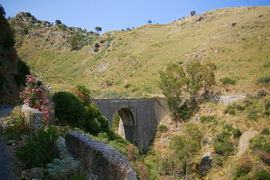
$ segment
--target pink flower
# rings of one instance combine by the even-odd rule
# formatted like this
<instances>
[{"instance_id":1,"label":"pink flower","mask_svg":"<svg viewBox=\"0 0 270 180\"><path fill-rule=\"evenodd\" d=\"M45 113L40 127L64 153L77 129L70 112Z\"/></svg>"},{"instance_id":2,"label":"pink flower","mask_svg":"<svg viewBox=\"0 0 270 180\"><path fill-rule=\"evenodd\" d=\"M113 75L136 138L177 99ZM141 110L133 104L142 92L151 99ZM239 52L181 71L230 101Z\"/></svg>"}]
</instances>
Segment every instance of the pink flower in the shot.
<instances>
[{"instance_id":1,"label":"pink flower","mask_svg":"<svg viewBox=\"0 0 270 180\"><path fill-rule=\"evenodd\" d=\"M31 101L28 99L24 99L24 103L29 103Z\"/></svg>"}]
</instances>

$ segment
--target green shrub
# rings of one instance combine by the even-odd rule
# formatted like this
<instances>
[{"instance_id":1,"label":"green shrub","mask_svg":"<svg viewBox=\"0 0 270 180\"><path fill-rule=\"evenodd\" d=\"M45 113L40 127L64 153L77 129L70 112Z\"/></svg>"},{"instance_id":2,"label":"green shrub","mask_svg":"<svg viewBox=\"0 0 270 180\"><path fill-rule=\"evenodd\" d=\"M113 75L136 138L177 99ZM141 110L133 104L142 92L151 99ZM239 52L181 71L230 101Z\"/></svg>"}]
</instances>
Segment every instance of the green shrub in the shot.
<instances>
[{"instance_id":1,"label":"green shrub","mask_svg":"<svg viewBox=\"0 0 270 180\"><path fill-rule=\"evenodd\" d=\"M270 132L269 128L264 128L261 132L261 134L265 135L269 135L270 133Z\"/></svg>"},{"instance_id":2,"label":"green shrub","mask_svg":"<svg viewBox=\"0 0 270 180\"><path fill-rule=\"evenodd\" d=\"M27 168L42 167L44 167L49 163L53 161L53 159L57 157L57 153L55 150L54 145L59 136L57 130L57 129L51 127L46 130L45 129L41 129L36 132L32 134L27 138L26 139L26 144L21 148L17 150L16 155L18 158L24 162Z\"/></svg>"},{"instance_id":3,"label":"green shrub","mask_svg":"<svg viewBox=\"0 0 270 180\"><path fill-rule=\"evenodd\" d=\"M163 132L164 132L168 131L168 127L164 125L160 125L158 128L158 131Z\"/></svg>"},{"instance_id":4,"label":"green shrub","mask_svg":"<svg viewBox=\"0 0 270 180\"><path fill-rule=\"evenodd\" d=\"M235 104L235 103L228 105L224 111L225 114L235 115L237 111L243 111L245 108L243 106Z\"/></svg>"},{"instance_id":5,"label":"green shrub","mask_svg":"<svg viewBox=\"0 0 270 180\"><path fill-rule=\"evenodd\" d=\"M270 173L266 170L258 170L260 171L256 171L255 176L254 174L253 180L270 180Z\"/></svg>"},{"instance_id":6,"label":"green shrub","mask_svg":"<svg viewBox=\"0 0 270 180\"><path fill-rule=\"evenodd\" d=\"M184 121L186 121L190 119L194 113L195 110L192 107L189 103L185 103L182 105L178 106L172 114L174 120L175 119L180 119Z\"/></svg>"},{"instance_id":7,"label":"green shrub","mask_svg":"<svg viewBox=\"0 0 270 180\"><path fill-rule=\"evenodd\" d=\"M94 103L91 102L87 100L83 101L81 100L71 93L65 92L59 92L53 95L53 100L55 103L55 115L60 121L70 125L74 127L77 127L87 131L88 132L96 136L99 132L103 131L107 131L108 127L108 121L101 113ZM85 96L83 97L87 97L89 96Z\"/></svg>"},{"instance_id":8,"label":"green shrub","mask_svg":"<svg viewBox=\"0 0 270 180\"><path fill-rule=\"evenodd\" d=\"M184 131L187 137L189 137L189 138L197 143L199 147L201 146L201 142L203 138L203 134L199 125L194 123L190 123L192 122L188 123L187 122L185 129L184 127Z\"/></svg>"},{"instance_id":9,"label":"green shrub","mask_svg":"<svg viewBox=\"0 0 270 180\"><path fill-rule=\"evenodd\" d=\"M268 62L264 64L263 67L265 68L269 68L270 66L270 62Z\"/></svg>"},{"instance_id":10,"label":"green shrub","mask_svg":"<svg viewBox=\"0 0 270 180\"><path fill-rule=\"evenodd\" d=\"M201 124L202 123L207 122L211 122L216 121L216 116L201 116L200 119Z\"/></svg>"},{"instance_id":11,"label":"green shrub","mask_svg":"<svg viewBox=\"0 0 270 180\"><path fill-rule=\"evenodd\" d=\"M55 104L55 115L61 122L77 127L83 126L85 121L87 112L83 105L82 101L79 100L76 96L71 93L67 92L57 92L59 93L55 93L52 98Z\"/></svg>"},{"instance_id":12,"label":"green shrub","mask_svg":"<svg viewBox=\"0 0 270 180\"><path fill-rule=\"evenodd\" d=\"M257 83L262 83L266 84L270 83L270 77L268 76L264 76L266 77L262 77L257 80Z\"/></svg>"},{"instance_id":13,"label":"green shrub","mask_svg":"<svg viewBox=\"0 0 270 180\"><path fill-rule=\"evenodd\" d=\"M91 95L90 89L89 91L85 86L81 85L77 85L75 88L74 92L77 97L82 101L83 101L84 105L86 105L90 103L92 98Z\"/></svg>"},{"instance_id":14,"label":"green shrub","mask_svg":"<svg viewBox=\"0 0 270 180\"><path fill-rule=\"evenodd\" d=\"M234 129L232 125L230 124L225 124L223 127L223 129L228 131L229 132L233 131Z\"/></svg>"},{"instance_id":15,"label":"green shrub","mask_svg":"<svg viewBox=\"0 0 270 180\"><path fill-rule=\"evenodd\" d=\"M248 111L247 118L250 120L254 120L254 121L258 120L259 117L258 112L259 111L253 110L249 112Z\"/></svg>"},{"instance_id":16,"label":"green shrub","mask_svg":"<svg viewBox=\"0 0 270 180\"><path fill-rule=\"evenodd\" d=\"M240 130L237 128L238 129L233 129L232 133L235 138L239 138L242 134Z\"/></svg>"},{"instance_id":17,"label":"green shrub","mask_svg":"<svg viewBox=\"0 0 270 180\"><path fill-rule=\"evenodd\" d=\"M17 67L19 75L18 73L18 75L16 79L18 85L22 85L25 84L25 79L26 75L29 75L30 73L30 69L27 64L23 61L19 60L18 63Z\"/></svg>"},{"instance_id":18,"label":"green shrub","mask_svg":"<svg viewBox=\"0 0 270 180\"><path fill-rule=\"evenodd\" d=\"M266 137L262 135L259 135L254 138L250 140L250 148L254 151L267 151L265 152L270 153L270 142L269 138L266 138Z\"/></svg>"},{"instance_id":19,"label":"green shrub","mask_svg":"<svg viewBox=\"0 0 270 180\"><path fill-rule=\"evenodd\" d=\"M226 157L232 154L234 150L234 144L229 133L225 132L220 133L222 134L217 135L217 136L214 140L214 149L216 153L222 155Z\"/></svg>"},{"instance_id":20,"label":"green shrub","mask_svg":"<svg viewBox=\"0 0 270 180\"><path fill-rule=\"evenodd\" d=\"M85 105L86 113L86 118L84 124L84 125L82 128L91 133L95 135L102 131L107 132L108 128L108 124L109 124L107 119L102 115L100 111L96 106L95 104L91 102L86 107Z\"/></svg>"},{"instance_id":21,"label":"green shrub","mask_svg":"<svg viewBox=\"0 0 270 180\"><path fill-rule=\"evenodd\" d=\"M120 115L117 113L116 113L112 121L112 125L111 130L115 132L117 132L119 127L119 122L121 119Z\"/></svg>"},{"instance_id":22,"label":"green shrub","mask_svg":"<svg viewBox=\"0 0 270 180\"><path fill-rule=\"evenodd\" d=\"M229 77L223 77L225 78L221 78L220 81L221 81L223 85L235 85L236 84L236 80L234 80Z\"/></svg>"},{"instance_id":23,"label":"green shrub","mask_svg":"<svg viewBox=\"0 0 270 180\"><path fill-rule=\"evenodd\" d=\"M102 44L106 42L106 40L100 40L99 42Z\"/></svg>"},{"instance_id":24,"label":"green shrub","mask_svg":"<svg viewBox=\"0 0 270 180\"><path fill-rule=\"evenodd\" d=\"M223 165L224 161L224 157L222 155L218 154L214 154L213 159L213 161L216 165L221 166Z\"/></svg>"},{"instance_id":25,"label":"green shrub","mask_svg":"<svg viewBox=\"0 0 270 180\"><path fill-rule=\"evenodd\" d=\"M127 84L123 87L126 88L132 87L131 86L131 84Z\"/></svg>"}]
</instances>

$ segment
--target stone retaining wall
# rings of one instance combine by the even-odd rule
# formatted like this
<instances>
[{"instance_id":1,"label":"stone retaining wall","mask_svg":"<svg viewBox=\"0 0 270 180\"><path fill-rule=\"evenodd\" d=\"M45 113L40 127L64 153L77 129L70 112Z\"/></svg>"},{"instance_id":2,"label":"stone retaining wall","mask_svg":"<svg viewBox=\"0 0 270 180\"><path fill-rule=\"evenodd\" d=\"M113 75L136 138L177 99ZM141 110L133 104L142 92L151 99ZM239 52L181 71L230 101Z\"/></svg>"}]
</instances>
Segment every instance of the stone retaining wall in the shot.
<instances>
[{"instance_id":1,"label":"stone retaining wall","mask_svg":"<svg viewBox=\"0 0 270 180\"><path fill-rule=\"evenodd\" d=\"M128 159L121 154L115 149L101 142L91 139L88 135L73 131L72 131L67 133L65 137L67 149L73 157L77 159L81 162L82 168L90 174L95 175L98 180L137 180L136 174L132 169L129 163Z\"/></svg>"},{"instance_id":2,"label":"stone retaining wall","mask_svg":"<svg viewBox=\"0 0 270 180\"><path fill-rule=\"evenodd\" d=\"M39 129L43 126L44 117L44 113L41 112L37 110L30 107L29 106L28 104L24 104L22 107L22 112L23 112L25 117L25 121L27 125L30 129L31 131L35 131Z\"/></svg>"}]
</instances>

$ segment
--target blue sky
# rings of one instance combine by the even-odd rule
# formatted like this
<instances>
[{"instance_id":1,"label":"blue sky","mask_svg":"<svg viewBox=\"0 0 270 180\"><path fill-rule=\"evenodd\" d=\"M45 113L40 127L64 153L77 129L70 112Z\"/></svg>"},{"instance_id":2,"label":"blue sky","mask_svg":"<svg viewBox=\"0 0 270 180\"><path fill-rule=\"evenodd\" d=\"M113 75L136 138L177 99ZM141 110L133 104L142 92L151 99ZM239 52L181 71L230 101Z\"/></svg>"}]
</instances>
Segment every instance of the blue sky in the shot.
<instances>
[{"instance_id":1,"label":"blue sky","mask_svg":"<svg viewBox=\"0 0 270 180\"><path fill-rule=\"evenodd\" d=\"M0 4L4 7L7 15L12 17L21 11L29 12L39 19L53 22L57 19L59 19L65 24L69 26L74 26L84 28L88 30L94 30L94 27L99 26L103 27L103 32L111 30L120 30L129 27L137 27L147 23L148 20L152 20L154 23L165 24L184 16L188 16L190 11L193 10L200 14L206 11L218 8L244 6L261 6L270 5L270 0L184 0L109 0L0 0Z\"/></svg>"}]
</instances>

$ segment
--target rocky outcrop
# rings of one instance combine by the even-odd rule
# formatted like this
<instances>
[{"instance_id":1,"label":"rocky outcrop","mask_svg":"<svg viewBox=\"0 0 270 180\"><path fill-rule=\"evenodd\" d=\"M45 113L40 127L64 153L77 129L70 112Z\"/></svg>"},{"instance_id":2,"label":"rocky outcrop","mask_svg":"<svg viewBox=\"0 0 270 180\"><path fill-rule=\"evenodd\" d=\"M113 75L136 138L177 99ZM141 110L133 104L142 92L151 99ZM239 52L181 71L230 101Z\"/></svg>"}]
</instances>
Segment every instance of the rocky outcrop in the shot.
<instances>
[{"instance_id":1,"label":"rocky outcrop","mask_svg":"<svg viewBox=\"0 0 270 180\"><path fill-rule=\"evenodd\" d=\"M72 156L78 159L81 163L83 169L90 174L95 174L98 180L136 180L136 174L132 169L127 158L122 155L115 149L101 142L91 139L88 135L77 132L71 131L66 134L65 138L67 147Z\"/></svg>"}]
</instances>

